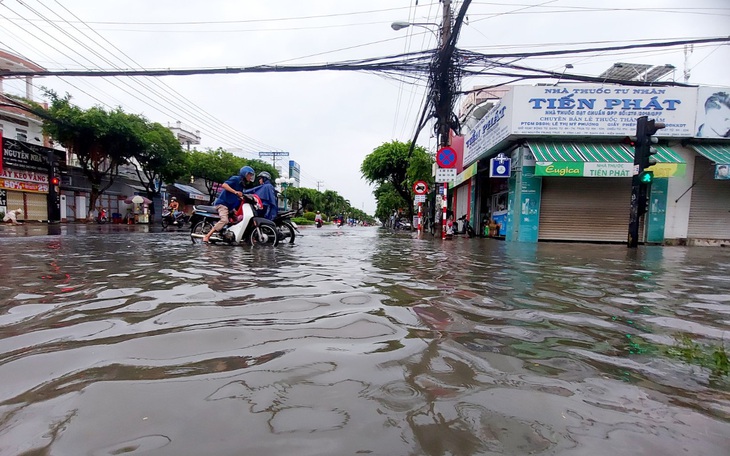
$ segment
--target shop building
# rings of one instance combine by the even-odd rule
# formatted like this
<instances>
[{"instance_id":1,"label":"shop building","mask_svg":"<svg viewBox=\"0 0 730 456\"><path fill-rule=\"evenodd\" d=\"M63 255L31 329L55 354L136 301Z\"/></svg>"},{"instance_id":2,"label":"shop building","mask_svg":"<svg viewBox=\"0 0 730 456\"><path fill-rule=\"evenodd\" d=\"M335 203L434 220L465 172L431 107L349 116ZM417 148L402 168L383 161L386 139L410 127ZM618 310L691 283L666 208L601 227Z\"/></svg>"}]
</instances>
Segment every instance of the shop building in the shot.
<instances>
[{"instance_id":1,"label":"shop building","mask_svg":"<svg viewBox=\"0 0 730 456\"><path fill-rule=\"evenodd\" d=\"M658 149L647 213L640 228L640 240L649 243L730 244L730 175L730 143L727 137L730 126L712 119L723 117L714 111L730 112L729 90L720 88L644 87L575 84L556 86L513 86L465 135L463 170L452 183L452 205L458 217L465 194L470 196L472 225L481 229L490 218L502 220L500 232L506 240L521 242L558 241L623 242L627 239L634 149L628 138L635 134L637 118L643 115L667 125L659 133ZM509 159L509 175L489 177L499 153Z\"/></svg>"}]
</instances>

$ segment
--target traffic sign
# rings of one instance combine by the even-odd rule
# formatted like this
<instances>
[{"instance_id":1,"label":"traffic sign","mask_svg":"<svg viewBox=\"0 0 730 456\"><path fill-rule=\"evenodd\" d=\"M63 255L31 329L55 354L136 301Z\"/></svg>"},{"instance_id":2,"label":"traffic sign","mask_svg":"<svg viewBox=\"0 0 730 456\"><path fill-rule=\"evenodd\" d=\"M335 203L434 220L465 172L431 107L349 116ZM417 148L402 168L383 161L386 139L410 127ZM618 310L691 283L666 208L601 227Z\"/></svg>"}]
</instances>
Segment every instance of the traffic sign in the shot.
<instances>
[{"instance_id":1,"label":"traffic sign","mask_svg":"<svg viewBox=\"0 0 730 456\"><path fill-rule=\"evenodd\" d=\"M456 169L452 168L436 168L435 182L440 183L444 183L453 181L456 177L457 173L456 174Z\"/></svg>"},{"instance_id":2,"label":"traffic sign","mask_svg":"<svg viewBox=\"0 0 730 456\"><path fill-rule=\"evenodd\" d=\"M417 181L413 184L413 190L416 195L424 195L428 193L428 186L426 182L421 180Z\"/></svg>"},{"instance_id":3,"label":"traffic sign","mask_svg":"<svg viewBox=\"0 0 730 456\"><path fill-rule=\"evenodd\" d=\"M426 195L415 195L414 198L414 203L422 203L426 202Z\"/></svg>"},{"instance_id":4,"label":"traffic sign","mask_svg":"<svg viewBox=\"0 0 730 456\"><path fill-rule=\"evenodd\" d=\"M456 165L456 153L453 148L447 147L443 147L439 149L436 155L436 162L440 168L454 168Z\"/></svg>"}]
</instances>

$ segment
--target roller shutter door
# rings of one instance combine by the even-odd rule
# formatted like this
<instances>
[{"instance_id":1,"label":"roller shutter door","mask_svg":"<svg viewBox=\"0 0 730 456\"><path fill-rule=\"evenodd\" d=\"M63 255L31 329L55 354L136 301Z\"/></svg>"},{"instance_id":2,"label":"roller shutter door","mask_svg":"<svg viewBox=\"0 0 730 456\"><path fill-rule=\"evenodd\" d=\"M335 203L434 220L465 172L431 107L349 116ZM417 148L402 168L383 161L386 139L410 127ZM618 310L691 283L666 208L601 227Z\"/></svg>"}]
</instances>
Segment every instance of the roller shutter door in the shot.
<instances>
[{"instance_id":1,"label":"roller shutter door","mask_svg":"<svg viewBox=\"0 0 730 456\"><path fill-rule=\"evenodd\" d=\"M7 190L7 210L23 209L24 214L17 217L17 220L21 221L27 219L27 214L25 214L25 207L23 193L21 192Z\"/></svg>"},{"instance_id":2,"label":"roller shutter door","mask_svg":"<svg viewBox=\"0 0 730 456\"><path fill-rule=\"evenodd\" d=\"M456 189L456 206L454 212L454 218L455 220L464 215L468 213L468 206L470 195L470 186L468 182L467 182Z\"/></svg>"},{"instance_id":3,"label":"roller shutter door","mask_svg":"<svg viewBox=\"0 0 730 456\"><path fill-rule=\"evenodd\" d=\"M689 221L688 228L688 239L712 239L725 240L730 239L730 181L714 179L714 165L705 157L697 156L695 162Z\"/></svg>"},{"instance_id":4,"label":"roller shutter door","mask_svg":"<svg viewBox=\"0 0 730 456\"><path fill-rule=\"evenodd\" d=\"M41 193L26 193L22 192L8 191L8 210L12 210L20 208L24 211L23 215L18 217L18 220L33 221L45 221L48 219L47 198L47 194Z\"/></svg>"},{"instance_id":5,"label":"roller shutter door","mask_svg":"<svg viewBox=\"0 0 730 456\"><path fill-rule=\"evenodd\" d=\"M27 212L25 219L35 221L48 221L48 206L47 204L48 198L47 194L33 193L25 193L25 200Z\"/></svg>"},{"instance_id":6,"label":"roller shutter door","mask_svg":"<svg viewBox=\"0 0 730 456\"><path fill-rule=\"evenodd\" d=\"M540 217L538 239L544 240L625 242L627 238L629 219L631 184L631 179L609 178L570 178L551 177L543 179L540 209ZM639 239L643 240L643 230L641 226Z\"/></svg>"}]
</instances>

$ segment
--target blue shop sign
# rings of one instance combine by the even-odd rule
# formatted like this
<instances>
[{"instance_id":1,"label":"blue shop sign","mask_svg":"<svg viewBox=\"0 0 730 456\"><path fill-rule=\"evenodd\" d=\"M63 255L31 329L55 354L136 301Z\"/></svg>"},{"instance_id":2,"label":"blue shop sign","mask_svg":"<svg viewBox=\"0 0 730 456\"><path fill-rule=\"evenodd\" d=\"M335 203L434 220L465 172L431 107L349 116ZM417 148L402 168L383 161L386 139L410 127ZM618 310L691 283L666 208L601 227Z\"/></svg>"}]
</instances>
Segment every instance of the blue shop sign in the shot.
<instances>
[{"instance_id":1,"label":"blue shop sign","mask_svg":"<svg viewBox=\"0 0 730 456\"><path fill-rule=\"evenodd\" d=\"M500 178L509 178L511 173L511 158L506 157L502 152L495 157L490 160L490 168L489 177Z\"/></svg>"}]
</instances>

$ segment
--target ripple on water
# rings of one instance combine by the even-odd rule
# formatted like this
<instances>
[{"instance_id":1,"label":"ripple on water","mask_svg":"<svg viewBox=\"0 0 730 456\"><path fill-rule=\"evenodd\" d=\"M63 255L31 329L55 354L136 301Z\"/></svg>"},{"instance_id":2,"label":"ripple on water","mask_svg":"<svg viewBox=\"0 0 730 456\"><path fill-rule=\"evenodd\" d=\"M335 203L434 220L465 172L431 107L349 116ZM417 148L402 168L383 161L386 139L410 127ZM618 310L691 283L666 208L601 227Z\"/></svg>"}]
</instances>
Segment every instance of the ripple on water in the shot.
<instances>
[{"instance_id":1,"label":"ripple on water","mask_svg":"<svg viewBox=\"0 0 730 456\"><path fill-rule=\"evenodd\" d=\"M92 450L90 454L94 456L134 455L160 449L171 443L171 439L163 435L147 435L114 444L104 448L96 450Z\"/></svg>"}]
</instances>

